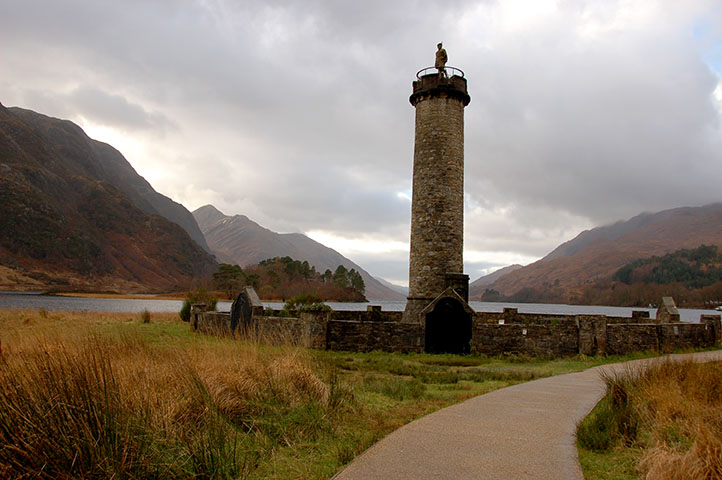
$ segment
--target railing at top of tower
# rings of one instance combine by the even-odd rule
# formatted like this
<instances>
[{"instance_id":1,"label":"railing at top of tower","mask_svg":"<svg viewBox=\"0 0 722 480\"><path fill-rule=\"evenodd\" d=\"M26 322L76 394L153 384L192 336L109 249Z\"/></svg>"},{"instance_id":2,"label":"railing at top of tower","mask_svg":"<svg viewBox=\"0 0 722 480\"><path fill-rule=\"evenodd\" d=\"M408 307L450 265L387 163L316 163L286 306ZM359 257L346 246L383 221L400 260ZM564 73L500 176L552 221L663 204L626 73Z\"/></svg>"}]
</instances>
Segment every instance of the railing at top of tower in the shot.
<instances>
[{"instance_id":1,"label":"railing at top of tower","mask_svg":"<svg viewBox=\"0 0 722 480\"><path fill-rule=\"evenodd\" d=\"M417 72L416 77L420 80L422 76L434 74L440 74L439 70L443 70L446 71L447 76L459 76L464 79L464 73L461 69L454 67L448 66L443 67L427 67L422 69Z\"/></svg>"}]
</instances>

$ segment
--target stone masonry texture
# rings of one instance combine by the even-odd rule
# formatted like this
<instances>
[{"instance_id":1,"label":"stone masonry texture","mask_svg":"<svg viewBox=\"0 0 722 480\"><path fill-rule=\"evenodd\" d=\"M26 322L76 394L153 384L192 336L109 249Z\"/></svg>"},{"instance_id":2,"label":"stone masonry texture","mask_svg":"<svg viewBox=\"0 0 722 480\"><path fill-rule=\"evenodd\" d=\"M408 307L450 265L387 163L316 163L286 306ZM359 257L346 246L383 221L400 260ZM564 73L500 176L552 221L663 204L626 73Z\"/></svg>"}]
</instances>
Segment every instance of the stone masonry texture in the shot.
<instances>
[{"instance_id":1,"label":"stone masonry texture","mask_svg":"<svg viewBox=\"0 0 722 480\"><path fill-rule=\"evenodd\" d=\"M425 306L446 288L446 273L462 273L463 267L464 118L464 108L468 100L465 80L456 76L448 80L431 74L415 83L411 101L416 110L412 205L409 290L409 310L418 310L413 302L421 302Z\"/></svg>"}]
</instances>

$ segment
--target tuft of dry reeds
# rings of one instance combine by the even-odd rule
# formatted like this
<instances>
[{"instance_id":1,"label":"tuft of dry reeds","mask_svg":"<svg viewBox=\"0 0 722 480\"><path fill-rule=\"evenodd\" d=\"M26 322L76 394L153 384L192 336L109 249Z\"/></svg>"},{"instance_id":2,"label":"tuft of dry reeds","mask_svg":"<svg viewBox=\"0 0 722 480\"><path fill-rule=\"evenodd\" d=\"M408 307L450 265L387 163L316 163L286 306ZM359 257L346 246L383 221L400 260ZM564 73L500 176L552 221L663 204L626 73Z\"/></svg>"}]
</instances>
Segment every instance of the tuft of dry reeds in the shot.
<instances>
[{"instance_id":1,"label":"tuft of dry reeds","mask_svg":"<svg viewBox=\"0 0 722 480\"><path fill-rule=\"evenodd\" d=\"M239 341L185 349L152 345L138 335L83 335L74 330L72 335L11 336L12 344L0 354L0 478L247 478L257 466L260 458L277 446L316 436L329 429L329 404L332 387L322 381L308 354L292 348L270 350Z\"/></svg>"},{"instance_id":2,"label":"tuft of dry reeds","mask_svg":"<svg viewBox=\"0 0 722 480\"><path fill-rule=\"evenodd\" d=\"M649 438L648 443L649 447L642 458L641 466L647 473L646 478L665 480L697 480L722 479L722 371L720 362L710 364L664 362L650 366L640 378L637 410L642 421L648 426Z\"/></svg>"},{"instance_id":3,"label":"tuft of dry reeds","mask_svg":"<svg viewBox=\"0 0 722 480\"><path fill-rule=\"evenodd\" d=\"M596 452L608 452L614 449L632 446L640 449L639 470L646 480L722 480L722 363L677 362L666 360L648 364L643 369L606 377L607 393L595 410L578 426L577 435L580 446Z\"/></svg>"}]
</instances>

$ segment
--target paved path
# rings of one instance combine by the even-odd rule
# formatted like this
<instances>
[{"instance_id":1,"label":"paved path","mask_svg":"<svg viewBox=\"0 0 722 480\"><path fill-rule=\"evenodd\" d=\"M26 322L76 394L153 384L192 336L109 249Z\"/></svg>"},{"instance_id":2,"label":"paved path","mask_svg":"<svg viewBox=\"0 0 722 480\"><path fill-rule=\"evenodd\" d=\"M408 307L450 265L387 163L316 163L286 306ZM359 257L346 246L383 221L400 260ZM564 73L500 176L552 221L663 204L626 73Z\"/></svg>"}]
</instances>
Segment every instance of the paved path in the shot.
<instances>
[{"instance_id":1,"label":"paved path","mask_svg":"<svg viewBox=\"0 0 722 480\"><path fill-rule=\"evenodd\" d=\"M446 408L421 418L395 431L370 448L335 476L335 480L455 479L533 480L584 480L578 461L574 434L577 423L588 414L604 394L604 384L599 373L632 368L658 358L597 367L581 372L546 378L494 391ZM678 360L692 358L698 361L722 360L722 351L662 357Z\"/></svg>"}]
</instances>

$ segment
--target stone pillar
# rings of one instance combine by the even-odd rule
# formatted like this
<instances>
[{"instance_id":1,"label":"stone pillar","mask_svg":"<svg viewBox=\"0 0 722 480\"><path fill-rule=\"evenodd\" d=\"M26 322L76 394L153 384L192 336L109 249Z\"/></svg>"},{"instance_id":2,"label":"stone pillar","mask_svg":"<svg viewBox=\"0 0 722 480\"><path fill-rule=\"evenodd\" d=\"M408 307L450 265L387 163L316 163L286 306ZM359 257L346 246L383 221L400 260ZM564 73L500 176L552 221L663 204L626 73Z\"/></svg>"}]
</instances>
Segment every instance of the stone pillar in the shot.
<instances>
[{"instance_id":1,"label":"stone pillar","mask_svg":"<svg viewBox=\"0 0 722 480\"><path fill-rule=\"evenodd\" d=\"M409 295L403 318L404 322L421 322L420 313L425 307L446 289L450 278L460 279L447 274L463 274L464 138L464 107L470 102L466 79L459 75L446 78L435 73L421 77L413 83L413 92L409 101L416 108L410 255Z\"/></svg>"},{"instance_id":2,"label":"stone pillar","mask_svg":"<svg viewBox=\"0 0 722 480\"><path fill-rule=\"evenodd\" d=\"M680 315L675 303L672 297L663 297L661 302L657 310L656 315L656 323L676 323L680 322Z\"/></svg>"},{"instance_id":3,"label":"stone pillar","mask_svg":"<svg viewBox=\"0 0 722 480\"><path fill-rule=\"evenodd\" d=\"M710 330L710 337L711 345L716 345L722 341L722 327L720 319L720 315L701 315L700 320L702 324L706 325L706 328Z\"/></svg>"},{"instance_id":4,"label":"stone pillar","mask_svg":"<svg viewBox=\"0 0 722 480\"><path fill-rule=\"evenodd\" d=\"M200 303L198 304L192 304L190 308L190 315L191 331L198 331L199 319L199 314L210 311L210 306L204 303Z\"/></svg>"},{"instance_id":5,"label":"stone pillar","mask_svg":"<svg viewBox=\"0 0 722 480\"><path fill-rule=\"evenodd\" d=\"M606 317L601 315L578 315L575 317L579 330L579 353L586 355L604 355L606 351Z\"/></svg>"}]
</instances>

